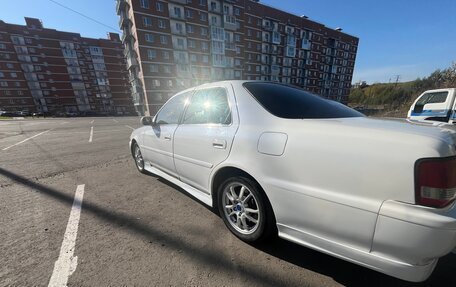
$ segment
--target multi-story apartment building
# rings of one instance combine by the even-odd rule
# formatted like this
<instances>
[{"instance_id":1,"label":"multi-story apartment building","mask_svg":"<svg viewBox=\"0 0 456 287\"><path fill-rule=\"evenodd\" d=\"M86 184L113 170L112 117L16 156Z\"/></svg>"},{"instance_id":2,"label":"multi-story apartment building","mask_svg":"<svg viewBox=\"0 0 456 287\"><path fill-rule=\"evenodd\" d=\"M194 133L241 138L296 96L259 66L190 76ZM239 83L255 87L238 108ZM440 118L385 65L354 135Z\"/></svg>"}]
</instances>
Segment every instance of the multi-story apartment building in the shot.
<instances>
[{"instance_id":1,"label":"multi-story apartment building","mask_svg":"<svg viewBox=\"0 0 456 287\"><path fill-rule=\"evenodd\" d=\"M110 33L108 39L94 39L82 37L77 33L65 32L44 28L40 20L32 18L25 18L26 26L5 23L0 20L0 109L9 111L26 110L30 112L54 113L65 112L111 114L130 114L135 112L131 96L122 44L118 34Z\"/></svg>"},{"instance_id":2,"label":"multi-story apartment building","mask_svg":"<svg viewBox=\"0 0 456 287\"><path fill-rule=\"evenodd\" d=\"M119 26L123 31L122 40L125 46L125 52L134 101L138 111L153 115L169 97L179 90L206 82L228 79L244 79L272 81L295 85L328 98L346 103L351 83L359 38L344 33L339 29L331 29L304 16L300 17L251 0L117 0L117 12L120 17Z\"/></svg>"}]
</instances>

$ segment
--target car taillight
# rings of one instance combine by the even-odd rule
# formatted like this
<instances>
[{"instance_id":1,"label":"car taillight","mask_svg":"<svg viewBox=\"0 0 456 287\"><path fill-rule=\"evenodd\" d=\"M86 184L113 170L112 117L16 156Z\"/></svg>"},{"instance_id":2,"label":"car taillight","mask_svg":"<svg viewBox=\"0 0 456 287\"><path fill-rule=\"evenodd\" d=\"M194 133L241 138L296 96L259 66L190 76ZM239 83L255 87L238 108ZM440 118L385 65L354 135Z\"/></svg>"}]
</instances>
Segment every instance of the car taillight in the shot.
<instances>
[{"instance_id":1,"label":"car taillight","mask_svg":"<svg viewBox=\"0 0 456 287\"><path fill-rule=\"evenodd\" d=\"M456 157L452 157L448 158L440 158L419 160L416 165L416 169L415 180L416 180L415 193L416 203L420 205L439 208L447 206L456 199Z\"/></svg>"}]
</instances>

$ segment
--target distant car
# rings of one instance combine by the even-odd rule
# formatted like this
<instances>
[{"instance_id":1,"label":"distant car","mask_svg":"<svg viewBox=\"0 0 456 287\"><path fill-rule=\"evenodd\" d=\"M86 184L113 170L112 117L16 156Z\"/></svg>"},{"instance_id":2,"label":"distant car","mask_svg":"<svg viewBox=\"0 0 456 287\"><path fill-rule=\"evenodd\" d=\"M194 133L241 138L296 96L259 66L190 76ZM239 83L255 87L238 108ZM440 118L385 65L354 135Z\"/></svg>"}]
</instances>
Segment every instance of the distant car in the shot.
<instances>
[{"instance_id":1,"label":"distant car","mask_svg":"<svg viewBox=\"0 0 456 287\"><path fill-rule=\"evenodd\" d=\"M244 241L251 242L276 234L283 238L354 263L409 281L423 281L430 276L439 258L451 252L456 247L456 131L452 126L438 127L403 121L385 120L369 118L339 103L324 99L297 88L276 83L249 81L227 81L204 85L183 91L170 99L154 117L142 117L143 126L133 131L130 138L130 147L137 169L143 173L153 173L179 186L199 200L217 210L230 231Z\"/></svg>"},{"instance_id":2,"label":"distant car","mask_svg":"<svg viewBox=\"0 0 456 287\"><path fill-rule=\"evenodd\" d=\"M45 115L41 112L33 112L32 115L34 117L41 117Z\"/></svg>"},{"instance_id":3,"label":"distant car","mask_svg":"<svg viewBox=\"0 0 456 287\"><path fill-rule=\"evenodd\" d=\"M15 117L19 116L19 113L15 111L1 111L0 114L0 116L11 117Z\"/></svg>"},{"instance_id":4,"label":"distant car","mask_svg":"<svg viewBox=\"0 0 456 287\"><path fill-rule=\"evenodd\" d=\"M30 116L30 112L26 111L21 111L17 112L18 117L19 116L24 116L22 117L29 116Z\"/></svg>"}]
</instances>

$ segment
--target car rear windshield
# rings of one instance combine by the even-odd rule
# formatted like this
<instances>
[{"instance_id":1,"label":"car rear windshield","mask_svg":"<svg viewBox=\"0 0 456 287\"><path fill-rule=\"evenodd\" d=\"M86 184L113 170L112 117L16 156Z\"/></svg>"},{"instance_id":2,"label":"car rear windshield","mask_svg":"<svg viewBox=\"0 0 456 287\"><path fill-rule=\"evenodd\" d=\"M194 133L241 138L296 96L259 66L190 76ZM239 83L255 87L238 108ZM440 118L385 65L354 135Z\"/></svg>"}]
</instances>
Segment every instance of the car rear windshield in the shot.
<instances>
[{"instance_id":1,"label":"car rear windshield","mask_svg":"<svg viewBox=\"0 0 456 287\"><path fill-rule=\"evenodd\" d=\"M265 109L274 115L278 117L290 119L310 119L333 118L364 117L364 115L340 103L322 98L295 87L273 83L249 82L242 84Z\"/></svg>"}]
</instances>

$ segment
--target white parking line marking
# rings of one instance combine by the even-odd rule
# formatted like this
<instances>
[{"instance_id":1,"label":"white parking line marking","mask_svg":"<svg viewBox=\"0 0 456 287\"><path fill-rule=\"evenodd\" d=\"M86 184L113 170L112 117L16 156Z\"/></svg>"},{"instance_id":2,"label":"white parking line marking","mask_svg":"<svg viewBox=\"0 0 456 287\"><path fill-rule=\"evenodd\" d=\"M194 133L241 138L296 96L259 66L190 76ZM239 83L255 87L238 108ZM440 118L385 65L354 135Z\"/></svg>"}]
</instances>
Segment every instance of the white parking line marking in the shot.
<instances>
[{"instance_id":1,"label":"white parking line marking","mask_svg":"<svg viewBox=\"0 0 456 287\"><path fill-rule=\"evenodd\" d=\"M128 125L124 125L127 127L133 130L134 130L136 129Z\"/></svg>"},{"instance_id":2,"label":"white parking line marking","mask_svg":"<svg viewBox=\"0 0 456 287\"><path fill-rule=\"evenodd\" d=\"M80 217L85 185L78 185L76 190L74 199L64 237L61 247L59 257L55 263L53 272L49 282L48 286L66 286L69 278L76 269L77 265L77 256L73 256L74 254L75 245Z\"/></svg>"},{"instance_id":3,"label":"white parking line marking","mask_svg":"<svg viewBox=\"0 0 456 287\"><path fill-rule=\"evenodd\" d=\"M89 123L92 124L94 123L94 120L93 120Z\"/></svg>"},{"instance_id":4,"label":"white parking line marking","mask_svg":"<svg viewBox=\"0 0 456 287\"><path fill-rule=\"evenodd\" d=\"M111 119L115 122L117 123L119 122L115 119Z\"/></svg>"},{"instance_id":5,"label":"white parking line marking","mask_svg":"<svg viewBox=\"0 0 456 287\"><path fill-rule=\"evenodd\" d=\"M67 122L62 122L61 125L69 123Z\"/></svg>"},{"instance_id":6,"label":"white parking line marking","mask_svg":"<svg viewBox=\"0 0 456 287\"><path fill-rule=\"evenodd\" d=\"M13 147L23 143L29 140L39 136L52 130L53 129L48 129L50 130L47 130L43 132L37 134L31 137L25 139L17 143L2 149L4 151L9 149Z\"/></svg>"},{"instance_id":7,"label":"white parking line marking","mask_svg":"<svg viewBox=\"0 0 456 287\"><path fill-rule=\"evenodd\" d=\"M89 142L89 143L92 142L93 138L93 126L92 126L90 131Z\"/></svg>"}]
</instances>

